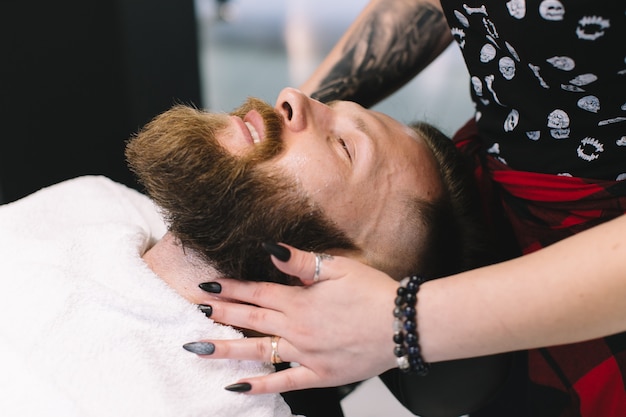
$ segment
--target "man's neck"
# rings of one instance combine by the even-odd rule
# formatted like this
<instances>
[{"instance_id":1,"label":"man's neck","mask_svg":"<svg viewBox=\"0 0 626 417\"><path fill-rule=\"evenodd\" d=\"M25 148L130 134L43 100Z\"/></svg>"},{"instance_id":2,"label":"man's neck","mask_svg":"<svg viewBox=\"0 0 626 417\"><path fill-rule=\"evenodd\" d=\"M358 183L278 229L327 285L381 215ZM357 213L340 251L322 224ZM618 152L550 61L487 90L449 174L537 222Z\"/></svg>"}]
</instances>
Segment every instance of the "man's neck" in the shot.
<instances>
[{"instance_id":1,"label":"man's neck","mask_svg":"<svg viewBox=\"0 0 626 417\"><path fill-rule=\"evenodd\" d=\"M141 257L153 271L157 275L178 293L183 297L197 305L203 296L205 300L207 294L198 287L200 283L214 280L220 276L215 269L208 265L193 251L188 249L184 249L178 240L169 232Z\"/></svg>"}]
</instances>

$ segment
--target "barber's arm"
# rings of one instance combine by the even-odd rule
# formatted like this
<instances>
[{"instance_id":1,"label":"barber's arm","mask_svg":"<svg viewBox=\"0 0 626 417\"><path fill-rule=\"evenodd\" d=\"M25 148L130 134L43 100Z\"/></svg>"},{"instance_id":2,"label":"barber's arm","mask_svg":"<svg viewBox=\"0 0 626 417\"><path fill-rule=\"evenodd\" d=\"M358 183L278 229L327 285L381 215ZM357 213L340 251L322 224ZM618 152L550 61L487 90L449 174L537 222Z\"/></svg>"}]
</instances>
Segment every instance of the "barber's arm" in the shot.
<instances>
[{"instance_id":1,"label":"barber's arm","mask_svg":"<svg viewBox=\"0 0 626 417\"><path fill-rule=\"evenodd\" d=\"M424 283L419 290L417 325L422 352L426 361L433 363L533 348L579 342L626 331L626 281L623 276L626 265L626 214L618 218L530 254L515 259ZM246 392L257 394L345 384L379 375L397 366L392 350L393 318L390 312L398 284L383 273L347 258L337 256L333 262L325 262L321 282L304 287L219 279L219 292L223 298L244 302L236 303L215 300L209 293L202 302L213 305L213 320L280 337L280 355L284 361L298 362L301 366L269 375L246 379ZM205 341L213 346L210 357L268 361L270 354L270 337ZM313 254L292 249L290 262L272 261L282 270L311 284L316 261Z\"/></svg>"},{"instance_id":2,"label":"barber's arm","mask_svg":"<svg viewBox=\"0 0 626 417\"><path fill-rule=\"evenodd\" d=\"M438 0L372 0L360 14L314 73L300 88L303 92L323 102L335 100L345 100L354 101L366 107L372 106L397 90L409 81L436 58L449 44L452 38Z\"/></svg>"}]
</instances>

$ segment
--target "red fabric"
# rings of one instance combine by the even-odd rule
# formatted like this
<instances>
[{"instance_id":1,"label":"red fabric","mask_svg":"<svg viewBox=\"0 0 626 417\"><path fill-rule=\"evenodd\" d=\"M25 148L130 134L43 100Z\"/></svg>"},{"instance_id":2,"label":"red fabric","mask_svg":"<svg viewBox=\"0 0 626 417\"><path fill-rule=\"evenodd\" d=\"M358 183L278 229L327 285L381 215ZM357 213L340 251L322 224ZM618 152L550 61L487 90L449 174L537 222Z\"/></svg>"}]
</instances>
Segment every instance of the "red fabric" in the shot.
<instances>
[{"instance_id":1,"label":"red fabric","mask_svg":"<svg viewBox=\"0 0 626 417\"><path fill-rule=\"evenodd\" d=\"M622 416L626 415L626 395L615 395L615 393L623 393L625 389L622 379L614 376L620 376L620 370L615 357L610 357L594 368L578 380L574 387L581 400L580 408L581 416L585 417L608 416Z\"/></svg>"},{"instance_id":2,"label":"red fabric","mask_svg":"<svg viewBox=\"0 0 626 417\"><path fill-rule=\"evenodd\" d=\"M597 181L588 179L515 171L493 158L487 156L486 161L490 178L501 190L502 203L524 253L528 253L626 213L626 196L616 194L613 190L626 188L623 182L609 181Z\"/></svg>"},{"instance_id":3,"label":"red fabric","mask_svg":"<svg viewBox=\"0 0 626 417\"><path fill-rule=\"evenodd\" d=\"M524 172L509 170L502 170L502 168L497 166L499 162L495 161L491 164L498 170L492 172L493 180L504 185L509 193L520 198L541 202L545 202L574 201L588 197L593 194L601 191L605 188L595 183L590 184L584 183L581 179L567 176L559 176L528 172Z\"/></svg>"},{"instance_id":4,"label":"red fabric","mask_svg":"<svg viewBox=\"0 0 626 417\"><path fill-rule=\"evenodd\" d=\"M525 253L530 253L555 242L626 213L626 181L597 181L589 179L516 171L484 152L479 139L476 124L472 119L454 137L455 145L473 161L475 178L482 194L487 219L498 218L497 210L502 210L506 215L521 251ZM624 386L626 370L626 333L608 338L570 345L529 351L529 376L532 383L562 392L569 397L568 405L560 406L554 417L626 417L626 390ZM532 407L549 408L544 404L536 404Z\"/></svg>"}]
</instances>

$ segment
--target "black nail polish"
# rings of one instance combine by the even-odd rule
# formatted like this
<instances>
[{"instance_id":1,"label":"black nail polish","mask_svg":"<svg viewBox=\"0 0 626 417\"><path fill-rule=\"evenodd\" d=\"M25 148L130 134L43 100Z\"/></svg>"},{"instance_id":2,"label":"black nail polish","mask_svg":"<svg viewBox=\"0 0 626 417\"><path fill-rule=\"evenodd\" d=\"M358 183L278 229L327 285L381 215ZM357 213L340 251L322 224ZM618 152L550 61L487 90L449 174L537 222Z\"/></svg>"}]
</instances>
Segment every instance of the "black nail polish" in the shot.
<instances>
[{"instance_id":1,"label":"black nail polish","mask_svg":"<svg viewBox=\"0 0 626 417\"><path fill-rule=\"evenodd\" d=\"M218 294L221 293L222 288L220 284L216 282L207 282L199 284L199 287L206 292Z\"/></svg>"},{"instance_id":2,"label":"black nail polish","mask_svg":"<svg viewBox=\"0 0 626 417\"><path fill-rule=\"evenodd\" d=\"M203 313L204 313L207 318L210 318L212 314L213 311L212 306L208 305L200 304L199 306L198 304L198 309Z\"/></svg>"},{"instance_id":3,"label":"black nail polish","mask_svg":"<svg viewBox=\"0 0 626 417\"><path fill-rule=\"evenodd\" d=\"M208 342L191 342L183 345L183 348L188 351L200 355L210 355L214 353L215 349L215 344Z\"/></svg>"},{"instance_id":4,"label":"black nail polish","mask_svg":"<svg viewBox=\"0 0 626 417\"><path fill-rule=\"evenodd\" d=\"M251 390L252 388L250 383L244 383L246 382L242 383L237 383L226 386L225 389L229 391L236 392L247 392Z\"/></svg>"},{"instance_id":5,"label":"black nail polish","mask_svg":"<svg viewBox=\"0 0 626 417\"><path fill-rule=\"evenodd\" d=\"M274 256L279 260L283 262L287 262L290 258L291 254L289 249L283 246L276 244L272 242L263 242L262 247L269 253Z\"/></svg>"}]
</instances>

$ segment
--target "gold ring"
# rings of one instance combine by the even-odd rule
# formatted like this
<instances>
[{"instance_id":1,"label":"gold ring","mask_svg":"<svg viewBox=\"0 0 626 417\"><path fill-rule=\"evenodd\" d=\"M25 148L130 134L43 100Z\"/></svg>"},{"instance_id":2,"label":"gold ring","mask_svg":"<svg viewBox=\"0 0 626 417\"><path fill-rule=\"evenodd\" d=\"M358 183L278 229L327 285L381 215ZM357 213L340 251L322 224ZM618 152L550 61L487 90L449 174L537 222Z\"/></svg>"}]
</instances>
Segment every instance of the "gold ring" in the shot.
<instances>
[{"instance_id":1,"label":"gold ring","mask_svg":"<svg viewBox=\"0 0 626 417\"><path fill-rule=\"evenodd\" d=\"M278 352L278 342L280 338L279 336L272 336L271 339L271 346L272 350L271 353L270 362L273 364L279 364L283 362Z\"/></svg>"}]
</instances>

